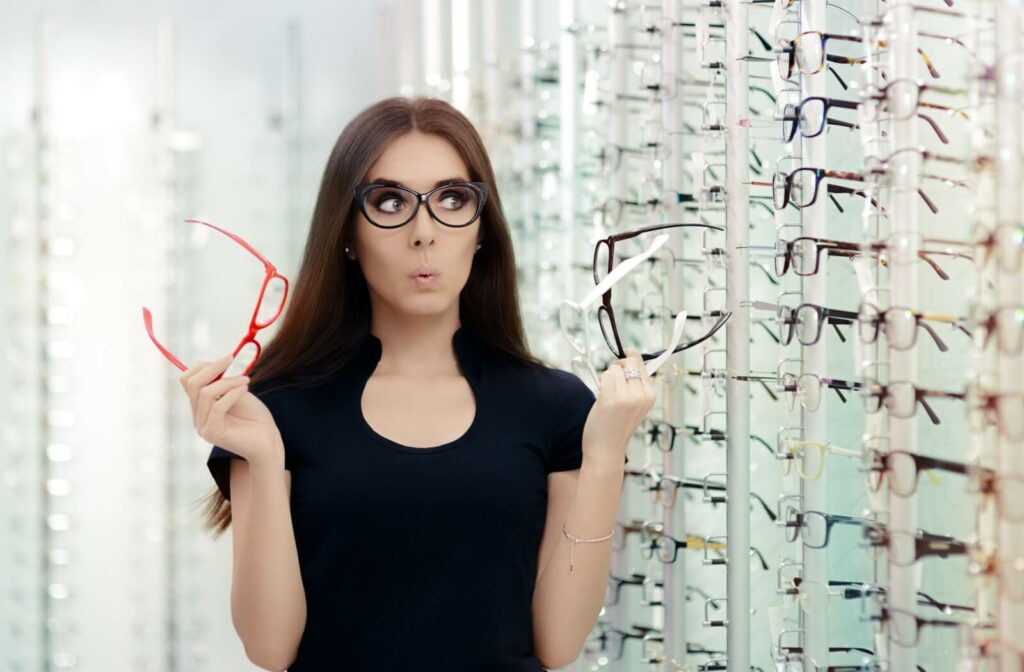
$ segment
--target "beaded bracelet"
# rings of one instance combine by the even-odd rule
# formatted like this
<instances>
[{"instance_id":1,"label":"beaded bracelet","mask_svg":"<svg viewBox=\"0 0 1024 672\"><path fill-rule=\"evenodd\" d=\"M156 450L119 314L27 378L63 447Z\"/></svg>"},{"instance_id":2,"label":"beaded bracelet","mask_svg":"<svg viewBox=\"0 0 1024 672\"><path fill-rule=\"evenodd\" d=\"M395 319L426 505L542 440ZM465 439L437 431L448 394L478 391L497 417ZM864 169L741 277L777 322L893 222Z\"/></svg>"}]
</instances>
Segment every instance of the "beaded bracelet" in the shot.
<instances>
[{"instance_id":1,"label":"beaded bracelet","mask_svg":"<svg viewBox=\"0 0 1024 672\"><path fill-rule=\"evenodd\" d=\"M564 523L562 529L562 530L566 537L569 538L572 543L570 547L569 568L570 574L573 570L573 566L572 555L575 544L580 543L592 543L606 540L612 537L614 533L614 531L603 537L592 539L581 539L573 536L566 531Z\"/></svg>"}]
</instances>

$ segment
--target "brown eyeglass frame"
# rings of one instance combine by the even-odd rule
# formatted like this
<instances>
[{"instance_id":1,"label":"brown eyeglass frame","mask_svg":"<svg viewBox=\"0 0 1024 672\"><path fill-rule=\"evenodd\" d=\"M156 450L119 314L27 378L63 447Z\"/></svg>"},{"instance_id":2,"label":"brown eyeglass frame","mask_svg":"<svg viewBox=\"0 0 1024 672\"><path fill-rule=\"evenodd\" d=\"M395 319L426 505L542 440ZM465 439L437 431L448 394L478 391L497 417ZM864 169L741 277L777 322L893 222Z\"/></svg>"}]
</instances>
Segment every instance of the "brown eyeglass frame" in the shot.
<instances>
[{"instance_id":1,"label":"brown eyeglass frame","mask_svg":"<svg viewBox=\"0 0 1024 672\"><path fill-rule=\"evenodd\" d=\"M602 245L608 248L607 256L608 262L606 273L610 273L614 269L615 258L614 247L617 242L630 239L649 232L677 228L703 228L724 232L724 227L701 223L672 223L653 225L615 234L597 241L594 248L592 264L595 285L600 283L602 278L599 273L598 262ZM601 304L598 308L599 324L606 343L611 351L620 359L626 357L615 318L611 302L612 288L609 288L602 296ZM673 350L673 354L695 346L713 336L725 323L732 314L728 311L722 311L714 325L704 334L693 340L678 344ZM662 350L651 353L641 353L644 362L658 357L665 352ZM607 316L612 333L605 332L604 324L600 319L602 312Z\"/></svg>"}]
</instances>

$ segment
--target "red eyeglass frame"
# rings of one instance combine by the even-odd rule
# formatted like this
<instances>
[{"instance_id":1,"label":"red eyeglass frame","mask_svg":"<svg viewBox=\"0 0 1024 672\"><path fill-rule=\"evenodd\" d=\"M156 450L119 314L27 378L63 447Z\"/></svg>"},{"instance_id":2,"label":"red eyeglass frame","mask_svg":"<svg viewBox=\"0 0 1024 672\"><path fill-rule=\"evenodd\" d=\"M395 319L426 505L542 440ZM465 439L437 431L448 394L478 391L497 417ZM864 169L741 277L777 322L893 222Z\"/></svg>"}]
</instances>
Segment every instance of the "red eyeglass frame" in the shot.
<instances>
[{"instance_id":1,"label":"red eyeglass frame","mask_svg":"<svg viewBox=\"0 0 1024 672\"><path fill-rule=\"evenodd\" d=\"M282 312L287 300L289 282L287 278L278 272L276 266L267 259L242 238L226 230L205 221L192 218L184 220L188 223L202 224L222 233L241 245L263 263L266 273L254 311L250 321L248 332L241 340L233 352L231 357L236 357L243 347L249 343L253 344L257 349L252 361L242 374L247 376L261 355L261 346L255 337L258 331L268 327L276 321ZM275 278L280 278L284 283L284 294L277 312L264 323L258 323L257 318L268 284ZM167 359L181 370L185 371L189 368L184 364L163 345L159 342L154 333L152 323L152 315L148 308L143 307L143 316L147 332L150 338L159 350ZM223 373L216 378L223 377Z\"/></svg>"}]
</instances>

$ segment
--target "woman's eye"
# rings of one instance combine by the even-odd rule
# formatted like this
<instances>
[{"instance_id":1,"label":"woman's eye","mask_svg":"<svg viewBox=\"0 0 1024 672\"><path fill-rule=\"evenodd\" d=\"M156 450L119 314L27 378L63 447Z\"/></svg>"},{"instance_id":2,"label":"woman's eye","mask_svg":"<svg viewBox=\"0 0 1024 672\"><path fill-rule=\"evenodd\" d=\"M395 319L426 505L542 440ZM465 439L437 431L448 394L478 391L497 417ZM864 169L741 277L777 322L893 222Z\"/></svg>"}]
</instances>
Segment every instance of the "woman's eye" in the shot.
<instances>
[{"instance_id":1,"label":"woman's eye","mask_svg":"<svg viewBox=\"0 0 1024 672\"><path fill-rule=\"evenodd\" d=\"M447 192L440 198L440 204L447 209L457 209L462 207L464 202L462 195L456 192Z\"/></svg>"},{"instance_id":2,"label":"woman's eye","mask_svg":"<svg viewBox=\"0 0 1024 672\"><path fill-rule=\"evenodd\" d=\"M403 199L398 196L391 195L380 198L376 203L375 207L379 211L392 213L401 210L404 205Z\"/></svg>"}]
</instances>

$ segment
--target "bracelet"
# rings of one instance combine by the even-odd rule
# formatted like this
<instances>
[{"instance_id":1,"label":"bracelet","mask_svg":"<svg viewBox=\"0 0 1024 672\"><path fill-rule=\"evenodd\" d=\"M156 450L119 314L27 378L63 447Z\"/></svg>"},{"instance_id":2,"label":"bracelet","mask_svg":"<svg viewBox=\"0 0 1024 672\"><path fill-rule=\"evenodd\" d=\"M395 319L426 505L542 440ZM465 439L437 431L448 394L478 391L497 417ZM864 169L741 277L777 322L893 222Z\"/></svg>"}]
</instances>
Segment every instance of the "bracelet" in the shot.
<instances>
[{"instance_id":1,"label":"bracelet","mask_svg":"<svg viewBox=\"0 0 1024 672\"><path fill-rule=\"evenodd\" d=\"M563 523L562 530L564 534L572 542L570 549L569 569L570 573L573 571L573 563L572 559L573 549L576 543L592 543L606 540L612 537L614 533L614 531L603 537L592 539L583 539L575 537L568 533Z\"/></svg>"}]
</instances>

